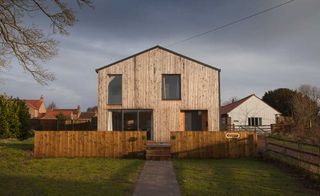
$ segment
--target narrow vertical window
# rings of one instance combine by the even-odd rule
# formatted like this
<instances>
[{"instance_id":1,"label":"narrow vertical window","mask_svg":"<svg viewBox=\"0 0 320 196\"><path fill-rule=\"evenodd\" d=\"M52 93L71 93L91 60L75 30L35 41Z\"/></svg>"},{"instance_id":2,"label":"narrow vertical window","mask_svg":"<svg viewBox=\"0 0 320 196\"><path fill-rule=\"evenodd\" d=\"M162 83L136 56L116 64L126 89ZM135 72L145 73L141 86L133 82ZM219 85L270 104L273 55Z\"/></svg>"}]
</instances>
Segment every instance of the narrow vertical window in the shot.
<instances>
[{"instance_id":1,"label":"narrow vertical window","mask_svg":"<svg viewBox=\"0 0 320 196\"><path fill-rule=\"evenodd\" d=\"M180 100L181 98L181 79L179 74L163 74L162 77L162 99L165 100Z\"/></svg>"},{"instance_id":2,"label":"narrow vertical window","mask_svg":"<svg viewBox=\"0 0 320 196\"><path fill-rule=\"evenodd\" d=\"M108 82L109 80L108 87L108 104L122 104L122 76L120 75L108 75Z\"/></svg>"},{"instance_id":3,"label":"narrow vertical window","mask_svg":"<svg viewBox=\"0 0 320 196\"><path fill-rule=\"evenodd\" d=\"M252 117L248 118L248 125L251 126L261 126L262 124L262 118L260 117Z\"/></svg>"}]
</instances>

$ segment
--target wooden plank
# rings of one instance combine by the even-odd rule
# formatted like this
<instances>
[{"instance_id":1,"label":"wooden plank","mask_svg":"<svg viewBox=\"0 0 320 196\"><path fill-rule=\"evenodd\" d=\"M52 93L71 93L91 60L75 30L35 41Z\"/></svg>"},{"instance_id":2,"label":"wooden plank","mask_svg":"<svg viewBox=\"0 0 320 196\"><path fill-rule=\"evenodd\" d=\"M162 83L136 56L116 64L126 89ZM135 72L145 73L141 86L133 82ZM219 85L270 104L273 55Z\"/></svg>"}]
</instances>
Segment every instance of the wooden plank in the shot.
<instances>
[{"instance_id":1,"label":"wooden plank","mask_svg":"<svg viewBox=\"0 0 320 196\"><path fill-rule=\"evenodd\" d=\"M40 142L40 140L41 142L40 137L38 132L35 132L34 137L34 147L33 149L34 157L39 157L39 150Z\"/></svg>"}]
</instances>

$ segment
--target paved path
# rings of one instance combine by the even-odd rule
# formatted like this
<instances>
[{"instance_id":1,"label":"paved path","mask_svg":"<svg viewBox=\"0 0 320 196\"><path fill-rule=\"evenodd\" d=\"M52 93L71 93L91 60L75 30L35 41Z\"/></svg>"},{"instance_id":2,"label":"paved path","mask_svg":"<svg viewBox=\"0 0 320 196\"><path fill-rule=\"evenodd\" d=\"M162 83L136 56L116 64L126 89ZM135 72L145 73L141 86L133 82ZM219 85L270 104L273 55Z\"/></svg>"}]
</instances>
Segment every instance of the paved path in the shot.
<instances>
[{"instance_id":1,"label":"paved path","mask_svg":"<svg viewBox=\"0 0 320 196\"><path fill-rule=\"evenodd\" d=\"M175 173L173 167L172 161L146 161L143 168L136 185L135 190L133 195L136 196L179 196L180 194L179 186L177 182Z\"/></svg>"}]
</instances>

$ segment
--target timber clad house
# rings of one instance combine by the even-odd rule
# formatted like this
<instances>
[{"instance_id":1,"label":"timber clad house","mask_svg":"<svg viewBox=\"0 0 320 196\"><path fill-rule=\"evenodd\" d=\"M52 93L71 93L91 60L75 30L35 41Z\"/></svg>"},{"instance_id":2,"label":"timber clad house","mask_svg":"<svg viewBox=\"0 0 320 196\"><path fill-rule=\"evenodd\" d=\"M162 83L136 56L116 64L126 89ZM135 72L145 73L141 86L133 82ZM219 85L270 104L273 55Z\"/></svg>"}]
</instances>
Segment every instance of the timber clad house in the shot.
<instances>
[{"instance_id":1,"label":"timber clad house","mask_svg":"<svg viewBox=\"0 0 320 196\"><path fill-rule=\"evenodd\" d=\"M156 46L113 63L97 69L98 77L98 131L128 131L140 130L147 131L147 139L159 142L170 142L170 131L220 131L220 69L211 66L159 46Z\"/></svg>"}]
</instances>

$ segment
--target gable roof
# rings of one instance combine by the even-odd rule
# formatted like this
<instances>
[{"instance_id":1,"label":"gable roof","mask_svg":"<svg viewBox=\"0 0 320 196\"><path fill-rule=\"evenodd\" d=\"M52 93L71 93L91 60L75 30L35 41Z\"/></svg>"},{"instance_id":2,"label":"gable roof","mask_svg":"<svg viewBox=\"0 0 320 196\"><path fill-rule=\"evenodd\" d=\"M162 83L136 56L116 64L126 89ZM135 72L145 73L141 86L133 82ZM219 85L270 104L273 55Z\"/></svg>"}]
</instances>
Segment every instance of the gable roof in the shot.
<instances>
[{"instance_id":1,"label":"gable roof","mask_svg":"<svg viewBox=\"0 0 320 196\"><path fill-rule=\"evenodd\" d=\"M43 102L42 100L24 100L27 106L28 106L34 109L39 110Z\"/></svg>"},{"instance_id":2,"label":"gable roof","mask_svg":"<svg viewBox=\"0 0 320 196\"><path fill-rule=\"evenodd\" d=\"M158 48L168 52L176 55L189 60L197 63L220 72L221 70L218 68L214 67L210 65L199 61L194 59L181 54L168 49L158 45L155 46L150 48L134 54L130 56L117 61L112 63L96 69L97 74L99 70L106 68L121 62L131 58L137 56L141 54L152 50Z\"/></svg>"},{"instance_id":3,"label":"gable roof","mask_svg":"<svg viewBox=\"0 0 320 196\"><path fill-rule=\"evenodd\" d=\"M280 114L282 113L280 112L265 102L260 98L254 94L252 94L248 96L235 102L231 103L221 107L221 114L226 114L230 112L237 107L253 96L257 98L267 105L268 106Z\"/></svg>"},{"instance_id":4,"label":"gable roof","mask_svg":"<svg viewBox=\"0 0 320 196\"><path fill-rule=\"evenodd\" d=\"M96 113L94 112L81 112L80 117L79 115L79 119L91 119L91 118L96 116Z\"/></svg>"},{"instance_id":5,"label":"gable roof","mask_svg":"<svg viewBox=\"0 0 320 196\"><path fill-rule=\"evenodd\" d=\"M40 118L45 119L56 119L56 116L60 114L62 114L66 117L68 118L72 118L72 114L73 115L77 114L78 110L76 109L51 109L50 111L50 109Z\"/></svg>"},{"instance_id":6,"label":"gable roof","mask_svg":"<svg viewBox=\"0 0 320 196\"><path fill-rule=\"evenodd\" d=\"M234 102L221 107L221 114L226 114L230 112L237 107L247 100L253 96L257 96L254 94L252 94L244 98Z\"/></svg>"}]
</instances>

